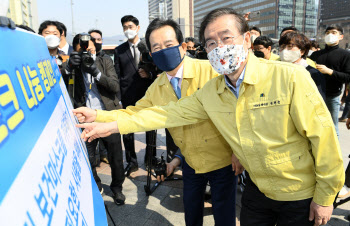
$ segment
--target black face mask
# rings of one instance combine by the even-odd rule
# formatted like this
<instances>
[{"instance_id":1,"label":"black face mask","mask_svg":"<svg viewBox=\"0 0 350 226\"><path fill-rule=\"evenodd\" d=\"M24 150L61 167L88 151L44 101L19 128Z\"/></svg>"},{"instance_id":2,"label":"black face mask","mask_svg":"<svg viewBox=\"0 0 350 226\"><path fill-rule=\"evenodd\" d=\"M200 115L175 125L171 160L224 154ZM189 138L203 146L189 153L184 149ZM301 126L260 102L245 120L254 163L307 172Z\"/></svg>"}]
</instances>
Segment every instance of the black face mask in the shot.
<instances>
[{"instance_id":1,"label":"black face mask","mask_svg":"<svg viewBox=\"0 0 350 226\"><path fill-rule=\"evenodd\" d=\"M259 58L264 58L264 53L261 51L254 51L254 55Z\"/></svg>"},{"instance_id":2,"label":"black face mask","mask_svg":"<svg viewBox=\"0 0 350 226\"><path fill-rule=\"evenodd\" d=\"M102 48L102 43L94 43L96 50L96 52L100 52Z\"/></svg>"},{"instance_id":3,"label":"black face mask","mask_svg":"<svg viewBox=\"0 0 350 226\"><path fill-rule=\"evenodd\" d=\"M193 56L195 56L196 50L187 50L187 52L188 52Z\"/></svg>"}]
</instances>

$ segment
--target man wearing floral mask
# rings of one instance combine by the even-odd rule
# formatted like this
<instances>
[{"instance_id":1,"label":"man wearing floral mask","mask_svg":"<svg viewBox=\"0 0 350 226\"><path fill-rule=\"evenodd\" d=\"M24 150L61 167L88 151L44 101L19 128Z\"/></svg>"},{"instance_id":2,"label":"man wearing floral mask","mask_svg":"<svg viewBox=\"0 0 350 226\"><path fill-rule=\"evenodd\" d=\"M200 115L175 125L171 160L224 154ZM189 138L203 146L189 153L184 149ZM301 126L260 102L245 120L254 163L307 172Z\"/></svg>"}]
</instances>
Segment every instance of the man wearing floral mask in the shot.
<instances>
[{"instance_id":1,"label":"man wearing floral mask","mask_svg":"<svg viewBox=\"0 0 350 226\"><path fill-rule=\"evenodd\" d=\"M259 59L250 51L250 35L246 20L231 8L220 8L212 11L204 17L199 30L200 41L205 44L209 60L214 69L222 75L211 80L191 96L183 98L176 103L144 109L128 117L127 113L121 114L124 119L108 123L93 123L75 126L85 128L81 136L91 141L99 137L114 133L125 133L195 124L210 119L229 145L249 175L242 198L241 226L250 225L323 225L328 222L332 214L334 199L344 183L344 172L342 156L338 140L331 117L309 73L302 67L293 64ZM82 114L79 110L74 113Z\"/></svg>"},{"instance_id":2,"label":"man wearing floral mask","mask_svg":"<svg viewBox=\"0 0 350 226\"><path fill-rule=\"evenodd\" d=\"M203 225L204 194L208 180L211 186L213 210L216 225L235 225L235 198L237 178L235 174L241 173L243 169L228 144L223 138L210 119L194 125L173 128L169 128L169 132L174 139L175 144L181 149L184 159L177 155L182 160L184 189L183 190L186 225ZM197 60L186 56L187 45L184 41L179 25L174 20L163 20L155 19L149 24L146 34L146 42L154 62L163 72L148 89L144 97L137 102L135 106L130 106L125 110L109 112L99 111L99 116L96 120L112 121L124 114L131 115L135 114L143 109L157 105L164 105L172 101L176 101L182 97L188 96L204 86L206 82L218 75L207 60ZM167 164L168 176L181 163L175 160ZM87 118L80 122L91 122L96 119ZM84 110L96 114L90 109L84 108Z\"/></svg>"},{"instance_id":3,"label":"man wearing floral mask","mask_svg":"<svg viewBox=\"0 0 350 226\"><path fill-rule=\"evenodd\" d=\"M326 104L331 114L337 133L339 135L338 128L338 120L340 105L340 96L342 93L342 88L344 83L350 83L350 52L343 49L339 48L339 43L343 38L343 28L337 25L327 27L325 34L325 38L326 48L322 50L313 53L310 57L313 60L317 63L316 67L319 71L325 75L327 84L326 91Z\"/></svg>"},{"instance_id":4,"label":"man wearing floral mask","mask_svg":"<svg viewBox=\"0 0 350 226\"><path fill-rule=\"evenodd\" d=\"M115 48L114 59L115 69L120 81L121 99L122 106L125 108L131 105L135 105L135 103L145 95L147 89L152 83L157 76L147 72L141 68L139 70L140 52L137 46L141 42L138 33L140 30L139 22L137 18L131 15L127 15L121 18L121 22L127 41ZM135 150L134 137L134 133L123 135L123 141L125 149L125 154L127 165L125 168L125 175L128 176L133 172L138 171L138 163ZM146 150L150 150L156 143L156 131L146 132ZM147 163L147 156L145 154L144 160L146 166Z\"/></svg>"}]
</instances>

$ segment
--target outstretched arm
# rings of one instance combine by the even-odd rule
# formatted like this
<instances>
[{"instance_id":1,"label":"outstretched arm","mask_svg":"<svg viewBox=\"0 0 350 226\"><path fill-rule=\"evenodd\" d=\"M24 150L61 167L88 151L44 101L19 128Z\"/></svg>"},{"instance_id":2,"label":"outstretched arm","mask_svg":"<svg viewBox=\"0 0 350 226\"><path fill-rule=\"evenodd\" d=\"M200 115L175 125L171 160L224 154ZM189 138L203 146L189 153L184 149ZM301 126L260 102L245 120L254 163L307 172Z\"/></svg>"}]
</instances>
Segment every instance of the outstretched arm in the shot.
<instances>
[{"instance_id":1,"label":"outstretched arm","mask_svg":"<svg viewBox=\"0 0 350 226\"><path fill-rule=\"evenodd\" d=\"M200 100L201 90L199 90L193 95L182 99L175 103L171 102L166 106L156 106L144 109L136 113L131 115L125 110L121 110L115 111L115 121L111 123L95 123L75 125L80 128L86 128L82 134L82 138L91 142L95 138L108 136L112 133L118 133L125 134L137 132L148 131L163 128L168 128L194 124L202 121L208 119L208 116ZM92 115L91 118L94 117L92 112L90 111Z\"/></svg>"}]
</instances>

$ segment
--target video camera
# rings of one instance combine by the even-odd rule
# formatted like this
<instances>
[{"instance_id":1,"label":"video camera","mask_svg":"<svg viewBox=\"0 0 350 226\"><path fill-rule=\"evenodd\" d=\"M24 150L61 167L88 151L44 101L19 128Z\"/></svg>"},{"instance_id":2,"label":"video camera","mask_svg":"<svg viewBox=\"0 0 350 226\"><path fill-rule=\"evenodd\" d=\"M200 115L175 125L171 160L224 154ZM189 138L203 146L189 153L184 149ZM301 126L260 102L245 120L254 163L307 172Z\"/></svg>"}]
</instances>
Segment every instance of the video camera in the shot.
<instances>
[{"instance_id":1,"label":"video camera","mask_svg":"<svg viewBox=\"0 0 350 226\"><path fill-rule=\"evenodd\" d=\"M82 60L82 64L86 67L88 68L92 66L94 62L94 60L92 57L91 53L87 51L89 44L90 39L91 41L91 37L90 35L86 33L82 33L80 36L79 42L81 49L79 52L79 53L81 56Z\"/></svg>"}]
</instances>

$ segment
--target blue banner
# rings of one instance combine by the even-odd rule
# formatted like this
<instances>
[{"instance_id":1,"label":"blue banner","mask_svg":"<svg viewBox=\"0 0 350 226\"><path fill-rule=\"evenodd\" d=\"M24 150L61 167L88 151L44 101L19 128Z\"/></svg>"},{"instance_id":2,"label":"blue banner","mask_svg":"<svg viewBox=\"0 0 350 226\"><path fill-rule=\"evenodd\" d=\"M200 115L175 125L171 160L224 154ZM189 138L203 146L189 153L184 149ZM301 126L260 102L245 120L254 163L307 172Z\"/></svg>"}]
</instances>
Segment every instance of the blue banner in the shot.
<instances>
[{"instance_id":1,"label":"blue banner","mask_svg":"<svg viewBox=\"0 0 350 226\"><path fill-rule=\"evenodd\" d=\"M84 142L80 138L80 130L75 128L76 120L71 112L72 106L55 58L50 56L46 44L45 39L41 36L21 30L12 30L0 27L0 169L0 225L107 225L104 203L92 175Z\"/></svg>"}]
</instances>

